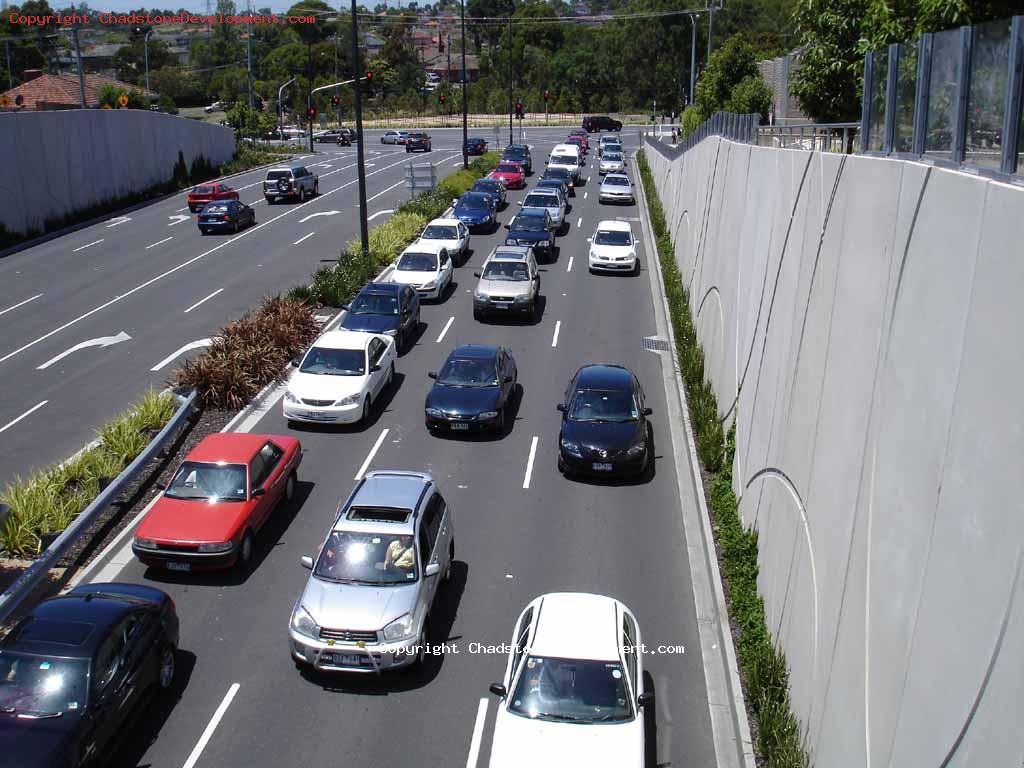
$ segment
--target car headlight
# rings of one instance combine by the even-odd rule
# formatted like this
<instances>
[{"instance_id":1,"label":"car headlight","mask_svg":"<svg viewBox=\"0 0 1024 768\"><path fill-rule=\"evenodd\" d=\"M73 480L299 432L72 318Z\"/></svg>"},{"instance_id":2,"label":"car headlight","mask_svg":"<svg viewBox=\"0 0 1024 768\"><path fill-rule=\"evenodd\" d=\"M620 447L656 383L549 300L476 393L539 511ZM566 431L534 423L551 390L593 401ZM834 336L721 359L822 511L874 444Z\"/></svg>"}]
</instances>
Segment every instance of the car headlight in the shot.
<instances>
[{"instance_id":1,"label":"car headlight","mask_svg":"<svg viewBox=\"0 0 1024 768\"><path fill-rule=\"evenodd\" d=\"M439 418L443 418L444 414L441 410L433 407L429 407L425 409L426 414L432 417Z\"/></svg>"},{"instance_id":2,"label":"car headlight","mask_svg":"<svg viewBox=\"0 0 1024 768\"><path fill-rule=\"evenodd\" d=\"M436 287L436 281L431 281L424 284L420 287L425 290L430 290Z\"/></svg>"},{"instance_id":3,"label":"car headlight","mask_svg":"<svg viewBox=\"0 0 1024 768\"><path fill-rule=\"evenodd\" d=\"M592 250L591 250L589 254L589 259L594 259L598 258L598 254Z\"/></svg>"},{"instance_id":4,"label":"car headlight","mask_svg":"<svg viewBox=\"0 0 1024 768\"><path fill-rule=\"evenodd\" d=\"M208 543L203 543L198 546L198 551L202 553L218 553L230 551L233 547L233 542L229 541L228 542Z\"/></svg>"},{"instance_id":5,"label":"car headlight","mask_svg":"<svg viewBox=\"0 0 1024 768\"><path fill-rule=\"evenodd\" d=\"M291 620L291 628L298 633L314 639L318 637L320 628L309 613L301 605L297 605L294 611Z\"/></svg>"},{"instance_id":6,"label":"car headlight","mask_svg":"<svg viewBox=\"0 0 1024 768\"><path fill-rule=\"evenodd\" d=\"M336 401L335 406L346 406L353 405L358 403L360 399L360 394L355 394L340 399Z\"/></svg>"},{"instance_id":7,"label":"car headlight","mask_svg":"<svg viewBox=\"0 0 1024 768\"><path fill-rule=\"evenodd\" d=\"M154 550L158 549L156 542L150 539L136 538L134 542L137 548L143 549L147 549Z\"/></svg>"},{"instance_id":8,"label":"car headlight","mask_svg":"<svg viewBox=\"0 0 1024 768\"><path fill-rule=\"evenodd\" d=\"M389 329L382 332L386 335L393 337L397 336L398 330L399 329Z\"/></svg>"},{"instance_id":9,"label":"car headlight","mask_svg":"<svg viewBox=\"0 0 1024 768\"><path fill-rule=\"evenodd\" d=\"M521 303L528 303L531 298L529 295L521 295L514 298L514 303L520 304Z\"/></svg>"},{"instance_id":10,"label":"car headlight","mask_svg":"<svg viewBox=\"0 0 1024 768\"><path fill-rule=\"evenodd\" d=\"M563 439L561 439L560 443L563 450L570 454L578 457L582 457L579 445L577 443Z\"/></svg>"},{"instance_id":11,"label":"car headlight","mask_svg":"<svg viewBox=\"0 0 1024 768\"><path fill-rule=\"evenodd\" d=\"M482 420L497 418L499 412L495 411L487 411L479 414L478 418Z\"/></svg>"},{"instance_id":12,"label":"car headlight","mask_svg":"<svg viewBox=\"0 0 1024 768\"><path fill-rule=\"evenodd\" d=\"M633 457L638 456L642 454L646 448L646 441L642 441L628 448L627 455Z\"/></svg>"},{"instance_id":13,"label":"car headlight","mask_svg":"<svg viewBox=\"0 0 1024 768\"><path fill-rule=\"evenodd\" d=\"M298 403L301 401L288 389L285 394L285 401L292 403Z\"/></svg>"},{"instance_id":14,"label":"car headlight","mask_svg":"<svg viewBox=\"0 0 1024 768\"><path fill-rule=\"evenodd\" d=\"M480 301L487 301L487 295L479 291L474 291L473 295L475 300Z\"/></svg>"},{"instance_id":15,"label":"car headlight","mask_svg":"<svg viewBox=\"0 0 1024 768\"><path fill-rule=\"evenodd\" d=\"M413 631L413 619L411 614L405 614L383 628L383 632L384 640L392 642L402 640L411 636Z\"/></svg>"}]
</instances>

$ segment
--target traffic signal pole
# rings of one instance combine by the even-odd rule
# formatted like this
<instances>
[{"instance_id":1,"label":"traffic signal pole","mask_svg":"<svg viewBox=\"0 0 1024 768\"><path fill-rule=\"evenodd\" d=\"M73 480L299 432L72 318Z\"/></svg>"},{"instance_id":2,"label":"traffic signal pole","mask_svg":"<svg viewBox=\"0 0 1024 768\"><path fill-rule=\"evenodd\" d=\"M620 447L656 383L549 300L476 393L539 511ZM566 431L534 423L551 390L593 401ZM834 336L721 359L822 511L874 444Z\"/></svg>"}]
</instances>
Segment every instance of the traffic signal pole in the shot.
<instances>
[{"instance_id":1,"label":"traffic signal pole","mask_svg":"<svg viewBox=\"0 0 1024 768\"><path fill-rule=\"evenodd\" d=\"M462 100L462 113L463 143L462 141L463 163L464 169L469 169L468 148L468 112L467 97L466 46L465 7L467 0L462 0L460 6L461 10L462 56L461 78Z\"/></svg>"},{"instance_id":2,"label":"traffic signal pole","mask_svg":"<svg viewBox=\"0 0 1024 768\"><path fill-rule=\"evenodd\" d=\"M352 49L353 71L357 76L354 85L354 106L356 125L359 212L361 251L362 257L367 258L369 249L368 244L367 204L366 195L366 180L364 160L364 142L361 105L361 87L357 72L361 71L360 64L357 7L357 0L351 0L352 29Z\"/></svg>"},{"instance_id":3,"label":"traffic signal pole","mask_svg":"<svg viewBox=\"0 0 1024 768\"><path fill-rule=\"evenodd\" d=\"M513 144L513 94L512 71L512 15L510 11L508 22L508 87L509 91L508 95L509 103L509 145Z\"/></svg>"}]
</instances>

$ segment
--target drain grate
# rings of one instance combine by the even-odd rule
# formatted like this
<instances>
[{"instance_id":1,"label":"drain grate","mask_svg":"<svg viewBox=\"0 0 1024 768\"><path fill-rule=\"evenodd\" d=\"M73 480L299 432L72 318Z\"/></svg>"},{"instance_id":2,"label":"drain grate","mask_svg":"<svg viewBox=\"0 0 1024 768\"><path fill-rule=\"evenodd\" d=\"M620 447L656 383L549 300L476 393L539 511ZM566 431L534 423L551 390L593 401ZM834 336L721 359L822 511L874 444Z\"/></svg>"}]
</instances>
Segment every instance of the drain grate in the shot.
<instances>
[{"instance_id":1,"label":"drain grate","mask_svg":"<svg viewBox=\"0 0 1024 768\"><path fill-rule=\"evenodd\" d=\"M672 350L668 340L657 337L644 337L642 340L642 346L644 350L655 352L665 351L667 352Z\"/></svg>"}]
</instances>

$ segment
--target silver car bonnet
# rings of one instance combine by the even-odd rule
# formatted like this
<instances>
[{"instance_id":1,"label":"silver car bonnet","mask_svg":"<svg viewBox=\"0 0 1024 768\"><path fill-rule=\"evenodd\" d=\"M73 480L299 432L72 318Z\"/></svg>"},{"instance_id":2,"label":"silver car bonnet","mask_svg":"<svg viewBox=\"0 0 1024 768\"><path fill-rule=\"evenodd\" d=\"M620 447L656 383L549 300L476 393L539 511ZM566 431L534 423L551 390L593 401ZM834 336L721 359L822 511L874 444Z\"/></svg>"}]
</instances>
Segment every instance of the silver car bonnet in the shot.
<instances>
[{"instance_id":1,"label":"silver car bonnet","mask_svg":"<svg viewBox=\"0 0 1024 768\"><path fill-rule=\"evenodd\" d=\"M302 596L301 604L319 626L334 629L365 631L380 631L388 624L405 614L413 611L422 581L381 587L366 585L327 582L310 576Z\"/></svg>"},{"instance_id":2,"label":"silver car bonnet","mask_svg":"<svg viewBox=\"0 0 1024 768\"><path fill-rule=\"evenodd\" d=\"M477 291L484 295L491 296L495 295L502 296L509 296L513 297L527 295L531 294L532 286L530 280L522 281L512 281L490 280L481 278L478 284Z\"/></svg>"}]
</instances>

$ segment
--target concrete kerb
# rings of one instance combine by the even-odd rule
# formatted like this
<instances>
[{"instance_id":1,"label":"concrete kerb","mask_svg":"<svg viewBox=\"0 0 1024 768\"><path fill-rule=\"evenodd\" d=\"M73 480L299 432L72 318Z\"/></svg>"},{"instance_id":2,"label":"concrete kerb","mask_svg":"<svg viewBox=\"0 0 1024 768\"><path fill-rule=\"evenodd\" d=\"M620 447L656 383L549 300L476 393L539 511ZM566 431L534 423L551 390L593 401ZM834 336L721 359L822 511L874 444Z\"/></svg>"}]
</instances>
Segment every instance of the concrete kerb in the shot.
<instances>
[{"instance_id":1,"label":"concrete kerb","mask_svg":"<svg viewBox=\"0 0 1024 768\"><path fill-rule=\"evenodd\" d=\"M719 768L755 768L756 764L719 566L689 412L685 387L676 356L675 336L645 195L642 176L637 172L635 181L640 190L638 200L642 221L652 295L661 299L655 301L655 313L658 335L668 339L671 351L658 353L667 364L662 367L669 412L670 431L676 459L676 477L681 501L692 495L697 504L682 503L683 519L698 625L716 760ZM683 435L679 434L678 424L683 424ZM677 397L667 396L674 390Z\"/></svg>"}]
</instances>

